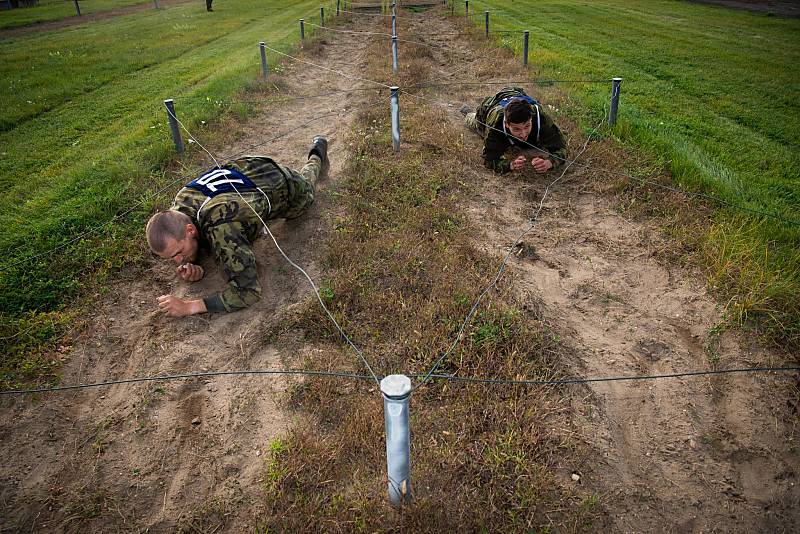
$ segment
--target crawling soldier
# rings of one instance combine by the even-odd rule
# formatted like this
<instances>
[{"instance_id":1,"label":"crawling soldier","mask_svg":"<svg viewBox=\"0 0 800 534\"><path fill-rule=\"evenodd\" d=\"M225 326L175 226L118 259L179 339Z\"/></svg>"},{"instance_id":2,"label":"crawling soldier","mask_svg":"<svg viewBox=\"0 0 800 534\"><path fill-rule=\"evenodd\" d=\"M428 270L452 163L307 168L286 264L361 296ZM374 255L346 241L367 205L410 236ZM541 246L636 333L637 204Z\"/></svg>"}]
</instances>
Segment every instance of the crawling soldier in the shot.
<instances>
[{"instance_id":1,"label":"crawling soldier","mask_svg":"<svg viewBox=\"0 0 800 534\"><path fill-rule=\"evenodd\" d=\"M566 140L558 127L544 110L539 102L524 93L523 89L516 87L507 87L493 96L485 98L475 112L470 113L467 106L462 108L467 126L482 136L484 140L483 155L485 166L501 174L531 168L538 173L544 173L563 164L566 157ZM527 152L533 156L529 158L520 152ZM529 149L537 149L532 153Z\"/></svg>"},{"instance_id":2,"label":"crawling soldier","mask_svg":"<svg viewBox=\"0 0 800 534\"><path fill-rule=\"evenodd\" d=\"M203 268L195 264L201 245L209 248L228 278L228 287L222 292L200 299L184 300L173 295L163 295L157 298L159 309L176 318L206 312L236 311L257 302L261 295L252 243L264 230L258 215L265 221L279 218L292 219L301 216L313 203L317 178L328 168L327 139L318 135L313 142L306 165L298 172L262 156L247 156L228 162L201 175L179 191L170 209L153 215L146 226L147 243L154 253L177 264L177 275L189 282L196 282L204 276Z\"/></svg>"}]
</instances>

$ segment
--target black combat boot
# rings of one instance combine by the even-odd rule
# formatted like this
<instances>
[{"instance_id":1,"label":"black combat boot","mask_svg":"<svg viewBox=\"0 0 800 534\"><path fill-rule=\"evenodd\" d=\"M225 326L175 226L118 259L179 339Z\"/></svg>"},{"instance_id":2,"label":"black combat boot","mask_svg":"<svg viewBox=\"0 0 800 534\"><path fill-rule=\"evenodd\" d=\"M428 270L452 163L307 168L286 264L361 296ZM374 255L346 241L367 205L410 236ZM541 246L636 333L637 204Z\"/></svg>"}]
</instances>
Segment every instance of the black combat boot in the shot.
<instances>
[{"instance_id":1,"label":"black combat boot","mask_svg":"<svg viewBox=\"0 0 800 534\"><path fill-rule=\"evenodd\" d=\"M326 175L329 169L329 161L327 149L328 147L328 141L326 137L322 135L316 135L313 140L313 143L309 153L309 157L315 155L319 157L321 161L321 168L320 175Z\"/></svg>"}]
</instances>

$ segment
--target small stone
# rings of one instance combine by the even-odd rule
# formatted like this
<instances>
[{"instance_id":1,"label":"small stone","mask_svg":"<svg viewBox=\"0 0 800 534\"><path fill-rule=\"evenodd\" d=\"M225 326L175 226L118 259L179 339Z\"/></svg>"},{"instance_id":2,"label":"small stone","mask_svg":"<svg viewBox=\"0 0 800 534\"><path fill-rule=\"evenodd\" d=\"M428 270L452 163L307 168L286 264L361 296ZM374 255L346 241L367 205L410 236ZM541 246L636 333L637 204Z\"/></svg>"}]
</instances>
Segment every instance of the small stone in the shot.
<instances>
[{"instance_id":1,"label":"small stone","mask_svg":"<svg viewBox=\"0 0 800 534\"><path fill-rule=\"evenodd\" d=\"M197 425L201 424L201 420L198 418L194 418L191 422L192 425Z\"/></svg>"},{"instance_id":2,"label":"small stone","mask_svg":"<svg viewBox=\"0 0 800 534\"><path fill-rule=\"evenodd\" d=\"M574 471L571 475L571 479L576 482L579 482L581 478L579 474L575 472Z\"/></svg>"}]
</instances>

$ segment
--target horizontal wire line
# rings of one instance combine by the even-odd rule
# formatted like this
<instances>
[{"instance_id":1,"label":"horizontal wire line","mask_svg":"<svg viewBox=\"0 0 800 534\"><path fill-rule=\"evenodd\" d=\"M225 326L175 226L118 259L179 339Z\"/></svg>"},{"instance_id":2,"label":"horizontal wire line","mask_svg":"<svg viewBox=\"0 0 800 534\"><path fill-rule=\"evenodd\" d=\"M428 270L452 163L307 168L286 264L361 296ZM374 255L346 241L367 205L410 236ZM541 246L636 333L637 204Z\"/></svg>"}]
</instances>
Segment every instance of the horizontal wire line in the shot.
<instances>
[{"instance_id":1,"label":"horizontal wire line","mask_svg":"<svg viewBox=\"0 0 800 534\"><path fill-rule=\"evenodd\" d=\"M329 92L313 94L306 94L291 96L283 96L277 95L277 98L271 98L275 95L267 95L262 99L227 99L207 100L206 97L196 96L176 96L172 98L176 101L207 101L212 104L217 102L230 103L281 103L287 101L308 98L316 98L338 94L346 94L366 91L379 90L383 88L375 87L366 87L343 90L338 90Z\"/></svg>"},{"instance_id":2,"label":"horizontal wire line","mask_svg":"<svg viewBox=\"0 0 800 534\"><path fill-rule=\"evenodd\" d=\"M56 392L69 390L112 386L114 385L158 381L167 381L197 378L224 376L269 375L298 375L328 377L338 377L355 379L372 380L372 376L344 372L295 370L238 370L234 371L217 371L179 374L158 376L142 377L84 384L77 384L47 388L41 388L21 390L12 390L0 391L0 395L25 394L48 392Z\"/></svg>"},{"instance_id":3,"label":"horizontal wire line","mask_svg":"<svg viewBox=\"0 0 800 534\"><path fill-rule=\"evenodd\" d=\"M391 18L392 16L391 14L375 13L361 13L353 11L345 10L340 10L341 13L348 13L357 15L362 16L369 16L386 17ZM422 16L412 17L414 16L401 16L397 15L395 19L402 20L412 20L417 19Z\"/></svg>"},{"instance_id":4,"label":"horizontal wire line","mask_svg":"<svg viewBox=\"0 0 800 534\"><path fill-rule=\"evenodd\" d=\"M343 77L367 82L387 88L390 88L391 86L383 83L368 79L355 76L350 76L340 71L319 65L309 61L301 59L279 51L268 46L265 46L266 49L284 56L293 60L299 62L314 66L321 69L336 73Z\"/></svg>"},{"instance_id":5,"label":"horizontal wire line","mask_svg":"<svg viewBox=\"0 0 800 534\"><path fill-rule=\"evenodd\" d=\"M193 372L181 374L141 377L109 381L40 388L9 390L0 391L0 395L19 395L41 393L51 393L79 389L85 389L144 382L169 381L199 378L208 378L230 376L276 376L280 375L343 378L355 380L372 380L373 376L340 371L286 370L233 370L229 371ZM602 382L652 380L743 373L782 372L800 371L800 366L789 366L785 367L768 367L738 368L703 371L691 371L651 375L642 375L544 380L530 379L498 379L438 374L429 375L431 380L440 380L497 385L523 385L527 386L584 384ZM418 379L427 375L413 374L408 377Z\"/></svg>"},{"instance_id":6,"label":"horizontal wire line","mask_svg":"<svg viewBox=\"0 0 800 534\"><path fill-rule=\"evenodd\" d=\"M508 379L496 379L469 377L462 377L451 375L433 374L429 378L463 382L468 382L503 385L560 385L579 384L603 382L622 381L654 380L661 379L690 377L725 374L740 373L775 372L781 372L800 371L800 365L791 367L769 367L739 368L704 371L692 371L651 375L643 375L589 378L574 378L550 380ZM413 375L418 377L423 375Z\"/></svg>"},{"instance_id":7,"label":"horizontal wire line","mask_svg":"<svg viewBox=\"0 0 800 534\"><path fill-rule=\"evenodd\" d=\"M355 34L361 34L366 35L387 37L390 39L396 37L390 33L374 32L357 31L341 30L313 24L307 22L307 25L316 27L325 30L342 33ZM449 48L444 45L431 44L419 41L404 39L397 37L398 42L407 43L430 48L441 49Z\"/></svg>"},{"instance_id":8,"label":"horizontal wire line","mask_svg":"<svg viewBox=\"0 0 800 534\"><path fill-rule=\"evenodd\" d=\"M522 84L532 84L543 85L559 83L606 83L611 82L611 78L606 79L585 79L581 80L551 79L516 80L497 82L468 82L464 81L446 82L441 82L421 83L409 85L408 87L420 88L444 86L474 86L497 85Z\"/></svg>"}]
</instances>

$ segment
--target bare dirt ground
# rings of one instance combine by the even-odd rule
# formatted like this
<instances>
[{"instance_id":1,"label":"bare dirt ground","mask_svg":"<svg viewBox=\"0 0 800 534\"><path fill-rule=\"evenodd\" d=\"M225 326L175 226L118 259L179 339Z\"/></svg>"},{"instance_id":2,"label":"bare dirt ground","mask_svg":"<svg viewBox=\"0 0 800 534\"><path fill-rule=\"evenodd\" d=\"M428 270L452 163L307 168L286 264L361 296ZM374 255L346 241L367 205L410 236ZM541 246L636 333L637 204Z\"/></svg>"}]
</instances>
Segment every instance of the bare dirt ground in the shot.
<instances>
[{"instance_id":1,"label":"bare dirt ground","mask_svg":"<svg viewBox=\"0 0 800 534\"><path fill-rule=\"evenodd\" d=\"M31 397L3 398L0 424L2 529L13 531L205 531L208 523L229 532L250 531L261 493L268 446L296 422L283 402L296 378L237 377L134 384ZM800 491L797 486L796 415L787 404L792 381L764 375L728 375L720 378L596 383L574 388L574 417L593 455L580 468L580 483L597 490L608 530L622 532L789 532L800 523ZM522 298L543 310L574 355L565 365L584 377L652 374L772 363L781 359L738 332L714 332L722 315L697 274L671 263L662 251L670 247L656 220L625 216L618 210L618 199L606 192L614 179L603 172L614 146L598 140L581 158L591 166L570 170L549 194L539 223L513 254L509 271ZM176 281L171 267L154 261L148 277L121 281L99 304L96 316L74 346L65 349L64 384L209 370L292 368L305 357L324 363L338 348L304 343L302 339L279 346L265 333L311 296L305 280L281 258L267 237L255 246L265 295L257 306L239 313L172 320L154 312L155 297L168 292L201 296L225 283L211 263L205 265L210 275L192 288ZM283 249L317 280L325 276L320 265L336 208L334 195L326 194L342 176L351 111L376 96L374 92L333 94L270 106L243 126L240 141L208 149L217 154L234 154L287 133L258 150L299 168L314 132L329 134L333 167L311 212L296 222L269 225ZM452 140L473 148L475 166L463 179L475 193L464 206L481 232L475 244L501 258L528 221L553 176L498 177L480 166L480 140L464 129L462 138ZM475 41L444 35L457 29L439 15L412 19L409 38L435 45L431 68L443 81L491 80L494 73L507 71L513 80L522 74L503 51L474 50ZM282 78L287 94L312 94L363 86L356 78L366 60L361 36L332 32L309 60L339 72L291 63ZM450 121L460 128L460 104L476 104L488 88L453 86L428 91L426 99L451 108ZM570 136L571 154L577 154L585 137L565 114L551 110ZM556 106L565 99L558 92L532 89L534 95ZM384 31L367 17L342 28Z\"/></svg>"},{"instance_id":2,"label":"bare dirt ground","mask_svg":"<svg viewBox=\"0 0 800 534\"><path fill-rule=\"evenodd\" d=\"M796 0L690 0L697 3L716 5L733 9L745 10L791 18L796 18L800 17L800 1Z\"/></svg>"},{"instance_id":3,"label":"bare dirt ground","mask_svg":"<svg viewBox=\"0 0 800 534\"><path fill-rule=\"evenodd\" d=\"M57 29L91 23L97 21L147 10L155 8L153 2L142 2L144 3L134 4L101 12L95 13L82 14L80 17L76 16L44 22L33 23L13 28L9 28L0 30L0 39L15 37L42 31L51 31ZM189 2L194 0L159 0L160 7L165 7ZM198 1L198 9L205 11L205 4Z\"/></svg>"}]
</instances>

